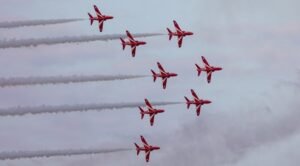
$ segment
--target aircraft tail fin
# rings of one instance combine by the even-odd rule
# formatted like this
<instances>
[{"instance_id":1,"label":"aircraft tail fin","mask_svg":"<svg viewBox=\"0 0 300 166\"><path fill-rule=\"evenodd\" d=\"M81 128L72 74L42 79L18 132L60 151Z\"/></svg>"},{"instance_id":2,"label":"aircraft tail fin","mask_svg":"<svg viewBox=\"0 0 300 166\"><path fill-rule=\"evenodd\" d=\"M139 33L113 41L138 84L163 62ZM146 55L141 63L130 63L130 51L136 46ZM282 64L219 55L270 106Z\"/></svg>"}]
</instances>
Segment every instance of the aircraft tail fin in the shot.
<instances>
[{"instance_id":1,"label":"aircraft tail fin","mask_svg":"<svg viewBox=\"0 0 300 166\"><path fill-rule=\"evenodd\" d=\"M199 65L195 64L196 68L197 66L198 76L202 75L201 74L201 70L202 71Z\"/></svg>"},{"instance_id":2,"label":"aircraft tail fin","mask_svg":"<svg viewBox=\"0 0 300 166\"><path fill-rule=\"evenodd\" d=\"M156 78L156 74L152 69L151 71L153 75L152 74L153 78L154 83L155 82L157 77Z\"/></svg>"},{"instance_id":3,"label":"aircraft tail fin","mask_svg":"<svg viewBox=\"0 0 300 166\"><path fill-rule=\"evenodd\" d=\"M138 156L140 152L140 147L135 143L134 143L136 148L137 154Z\"/></svg>"},{"instance_id":4,"label":"aircraft tail fin","mask_svg":"<svg viewBox=\"0 0 300 166\"><path fill-rule=\"evenodd\" d=\"M144 117L144 110L140 107L139 106L141 117L142 120Z\"/></svg>"},{"instance_id":5,"label":"aircraft tail fin","mask_svg":"<svg viewBox=\"0 0 300 166\"><path fill-rule=\"evenodd\" d=\"M171 40L173 35L172 31L168 28L167 29L169 37L169 40Z\"/></svg>"},{"instance_id":6,"label":"aircraft tail fin","mask_svg":"<svg viewBox=\"0 0 300 166\"><path fill-rule=\"evenodd\" d=\"M189 110L190 106L190 100L186 97L184 97L186 101L187 107Z\"/></svg>"},{"instance_id":7,"label":"aircraft tail fin","mask_svg":"<svg viewBox=\"0 0 300 166\"><path fill-rule=\"evenodd\" d=\"M126 46L125 41L121 38L120 38L122 45L122 49L124 50Z\"/></svg>"},{"instance_id":8,"label":"aircraft tail fin","mask_svg":"<svg viewBox=\"0 0 300 166\"><path fill-rule=\"evenodd\" d=\"M89 13L88 13L90 21L91 26L92 25L94 20L93 21L93 16Z\"/></svg>"}]
</instances>

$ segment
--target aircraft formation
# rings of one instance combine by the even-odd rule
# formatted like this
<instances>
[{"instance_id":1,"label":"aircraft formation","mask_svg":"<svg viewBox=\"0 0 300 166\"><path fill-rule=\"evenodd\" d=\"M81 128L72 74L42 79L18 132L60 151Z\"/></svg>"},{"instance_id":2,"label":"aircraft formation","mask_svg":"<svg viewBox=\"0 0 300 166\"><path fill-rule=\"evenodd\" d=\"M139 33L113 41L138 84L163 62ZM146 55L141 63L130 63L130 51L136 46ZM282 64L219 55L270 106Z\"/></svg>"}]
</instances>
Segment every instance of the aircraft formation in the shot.
<instances>
[{"instance_id":1,"label":"aircraft formation","mask_svg":"<svg viewBox=\"0 0 300 166\"><path fill-rule=\"evenodd\" d=\"M144 99L145 103L145 107L140 106L136 105L133 107L138 107L137 110L139 111L142 121L146 116L150 116L149 117L150 126L154 126L155 122L155 118L157 114L162 114L166 111L163 109L154 107L155 103L153 101L151 105L151 103L148 99ZM162 81L162 89L167 90L168 80L178 76L178 73L167 71L160 62L157 62L158 71L151 69L151 74L154 83L156 80L161 79ZM121 43L121 47L124 51L127 45L131 50L131 55L133 58L136 57L137 51L137 47L147 45L147 41L142 41L136 40L134 36L127 30L125 30L127 38L120 38ZM211 82L213 73L222 70L222 68L218 66L214 66L210 65L207 59L203 56L200 57L204 65L195 64L196 68L196 72L195 76L201 76L201 73L205 72L207 74L206 79L208 84L212 83ZM196 115L199 117L204 106L212 103L212 101L198 97L195 91L191 88L192 99L187 98L189 97L184 96L185 102L183 102L187 105L187 109L190 109L191 106L195 106L196 110ZM104 24L106 21L113 20L114 16L102 14L98 7L95 5L93 6L95 15L88 13L88 19L92 27L94 23L98 23L98 28L100 32L104 32ZM183 44L183 38L194 35L194 33L189 31L183 30L175 20L173 20L173 25L176 31L166 28L167 35L169 40L172 40L173 36L177 38L177 44L180 49ZM146 162L150 162L150 153L156 150L160 150L160 146L154 146L148 143L146 139L141 134L140 138L143 145L134 144L137 155L141 152L145 152L145 158ZM22 85L28 85L33 83L31 82L35 82L35 84L41 84L46 82L36 79L36 81L28 81L23 82ZM68 83L73 81L74 82L78 81L78 78L73 77L68 79L63 78L62 80ZM54 82L61 83L58 78L62 77L55 77ZM9 85L18 85L18 83L14 82ZM86 80L90 81L90 76L89 79L84 78L79 80ZM45 24L41 22L40 24ZM135 35L137 37L141 36ZM48 80L49 76L46 80ZM115 38L118 39L119 37Z\"/></svg>"},{"instance_id":2,"label":"aircraft formation","mask_svg":"<svg viewBox=\"0 0 300 166\"><path fill-rule=\"evenodd\" d=\"M153 70L151 70L154 83L157 78L162 78L162 83L163 89L167 89L167 82L169 78L179 76L175 73L167 72L159 62L156 63L160 71L157 73ZM174 35L178 37L178 47L180 48L182 47L183 39L184 37L194 35L194 33L192 32L182 30L177 22L174 19L173 22L175 28L175 32L172 32L168 27L167 29L169 37L170 41ZM186 97L184 97L186 101L187 107L189 109L191 104L196 106L196 112L197 116L200 116L202 106L208 104L212 103L210 100L200 99L193 89L191 89L192 97L193 95L193 100L191 100ZM158 114L165 112L163 109L157 109L152 106L148 99L145 99L147 110L143 110L143 108L139 107L140 112L141 116L141 119L143 119L145 115L149 115L150 119L150 125L153 126L155 117ZM127 45L131 47L131 52L133 58L136 54L136 48L141 45L146 45L146 41L139 41L134 39L133 35L126 29L126 33L129 39L128 41L123 40L125 39L120 38L123 50L124 50ZM204 66L202 69L198 64L195 64L198 75L199 77L202 72L207 72L207 82L209 83L211 82L212 74L213 72L222 70L221 67L210 66L208 62L204 56L201 56ZM145 152L146 162L149 162L150 158L150 153L154 150L159 150L161 147L153 146L149 145L144 137L140 136L143 144L142 148L135 143L137 154L138 156L141 150ZM94 19L99 21L99 29L102 33L104 21L114 18L111 16L102 15L99 9L94 4L94 7L97 17L94 17L90 14L89 14L92 25Z\"/></svg>"},{"instance_id":3,"label":"aircraft formation","mask_svg":"<svg viewBox=\"0 0 300 166\"><path fill-rule=\"evenodd\" d=\"M191 88L191 93L193 97L192 101L185 96L185 104L187 105L187 109L189 109L191 105L195 105L196 109L196 115L199 116L204 105L213 103L209 100L199 98L195 91ZM169 78L176 77L178 76L178 74L166 71L162 65L158 61L157 64L159 72L151 71L154 83L158 78L162 78L162 88L165 89L167 88L167 83ZM177 38L178 47L181 48L183 43L183 38L185 37L194 35L194 33L189 31L182 30L178 23L174 19L173 22L176 31L172 32L168 27L167 29L168 36L170 41L174 35ZM139 106L140 115L143 120L145 115L149 115L150 121L150 125L152 126L154 125L155 117L158 114L164 113L166 110L154 108L150 102L145 98L146 110ZM128 38L128 41L120 37L122 48L124 51L127 45L131 47L131 53L132 57L136 57L136 50L138 46L144 45L148 44L144 41L135 40L133 35L126 29L126 34ZM212 73L223 69L220 67L211 66L208 62L204 56L201 57L204 67L200 67L198 64L195 64L196 68L197 75L200 76L202 72L207 72L207 82L211 84ZM150 153L155 150L159 150L161 147L150 145L142 135L140 137L143 144L144 145L140 146L136 143L134 143L136 150L138 156L141 151L145 151L145 158L146 162L150 162ZM93 17L89 12L88 15L92 26L94 20L99 22L99 29L101 33L103 30L103 25L105 20L113 19L113 16L102 15L100 11L96 5L94 5L94 9L96 13L96 17Z\"/></svg>"}]
</instances>

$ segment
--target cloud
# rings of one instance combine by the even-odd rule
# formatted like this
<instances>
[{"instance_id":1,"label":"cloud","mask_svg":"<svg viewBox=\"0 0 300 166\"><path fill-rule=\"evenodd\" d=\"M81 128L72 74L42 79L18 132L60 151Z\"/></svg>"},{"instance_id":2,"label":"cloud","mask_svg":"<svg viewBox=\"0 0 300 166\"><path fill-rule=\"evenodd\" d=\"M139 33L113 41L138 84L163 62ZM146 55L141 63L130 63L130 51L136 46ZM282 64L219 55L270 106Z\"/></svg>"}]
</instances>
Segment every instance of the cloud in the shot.
<instances>
[{"instance_id":1,"label":"cloud","mask_svg":"<svg viewBox=\"0 0 300 166\"><path fill-rule=\"evenodd\" d=\"M292 135L299 133L299 122L300 112L298 111L299 105L298 101L289 98L283 99L281 98L279 101L273 100L272 105L268 106L271 111L266 110L260 105L257 109L253 104L250 108L244 107L240 108L240 111L222 112L213 115L205 114L194 122L184 126L182 129L168 136L170 139L164 143L164 147L165 151L161 154L160 159L153 162L156 165L168 165L172 164L179 165L208 165L212 166L227 165L227 164L231 165L237 162L245 155L250 152L255 153L255 148L279 141L284 141ZM286 105L289 105L288 109L284 109Z\"/></svg>"},{"instance_id":2,"label":"cloud","mask_svg":"<svg viewBox=\"0 0 300 166\"><path fill-rule=\"evenodd\" d=\"M300 145L300 136L299 134L297 135L292 135L285 139L284 140L272 142L253 149L241 158L240 157L239 161L234 164L234 166L251 166L255 165L262 166L268 165L277 166L287 165L292 166L298 166L300 161L299 156L298 158L299 153L299 149L298 148ZM232 165L231 163L227 166Z\"/></svg>"}]
</instances>

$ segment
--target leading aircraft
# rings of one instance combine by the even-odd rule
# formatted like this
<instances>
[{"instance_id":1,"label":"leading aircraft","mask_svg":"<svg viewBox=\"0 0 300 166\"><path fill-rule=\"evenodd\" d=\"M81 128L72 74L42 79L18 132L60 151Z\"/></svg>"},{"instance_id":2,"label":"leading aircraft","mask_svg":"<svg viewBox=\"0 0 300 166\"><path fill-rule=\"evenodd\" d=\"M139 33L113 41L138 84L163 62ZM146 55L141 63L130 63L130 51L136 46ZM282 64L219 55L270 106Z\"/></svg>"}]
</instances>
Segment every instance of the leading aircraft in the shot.
<instances>
[{"instance_id":1,"label":"leading aircraft","mask_svg":"<svg viewBox=\"0 0 300 166\"><path fill-rule=\"evenodd\" d=\"M198 76L200 76L201 72L203 71L207 73L207 82L210 83L211 81L212 74L213 72L222 70L222 68L221 67L217 67L209 65L208 61L206 60L204 56L201 57L203 62L205 66L204 68L201 68L199 65L195 64L198 72Z\"/></svg>"},{"instance_id":2,"label":"leading aircraft","mask_svg":"<svg viewBox=\"0 0 300 166\"><path fill-rule=\"evenodd\" d=\"M131 47L132 53L132 57L135 57L136 49L137 46L141 45L145 45L146 43L147 42L135 40L133 36L132 36L128 30L127 29L126 33L129 39L129 41L124 41L124 39L120 38L123 50L125 49L126 45L132 46Z\"/></svg>"},{"instance_id":3,"label":"leading aircraft","mask_svg":"<svg viewBox=\"0 0 300 166\"><path fill-rule=\"evenodd\" d=\"M96 16L93 16L89 13L88 12L90 23L92 26L94 21L98 21L99 23L99 29L101 33L103 31L103 27L104 21L115 18L112 16L105 15L101 14L101 13L97 6L95 5L94 4L94 9L96 13Z\"/></svg>"},{"instance_id":4,"label":"leading aircraft","mask_svg":"<svg viewBox=\"0 0 300 166\"><path fill-rule=\"evenodd\" d=\"M157 77L161 77L162 79L163 85L163 89L166 89L167 83L167 79L173 77L175 77L179 74L174 73L166 72L162 66L158 61L157 64L157 65L160 71L160 73L156 73L152 70L151 70L153 78L154 83L155 82Z\"/></svg>"},{"instance_id":5,"label":"leading aircraft","mask_svg":"<svg viewBox=\"0 0 300 166\"><path fill-rule=\"evenodd\" d=\"M150 158L150 153L155 150L159 150L160 148L161 147L149 145L143 136L139 136L141 137L141 141L143 142L143 146L139 147L141 146L139 146L135 143L134 143L136 148L137 154L138 156L140 152L141 151L145 151L145 154L146 162L149 162Z\"/></svg>"},{"instance_id":6,"label":"leading aircraft","mask_svg":"<svg viewBox=\"0 0 300 166\"><path fill-rule=\"evenodd\" d=\"M212 102L209 100L200 99L197 95L193 89L191 89L191 92L193 96L194 100L189 100L186 96L185 98L188 110L190 107L190 105L195 105L196 107L197 116L201 115L200 114L202 105L209 104Z\"/></svg>"},{"instance_id":7,"label":"leading aircraft","mask_svg":"<svg viewBox=\"0 0 300 166\"><path fill-rule=\"evenodd\" d=\"M156 109L152 107L151 103L146 99L145 98L145 102L148 110L146 111L144 110L140 107L139 106L141 117L141 119L143 119L145 114L148 114L150 117L150 125L153 126L154 122L155 115L161 113L162 113L165 111L161 109Z\"/></svg>"},{"instance_id":8,"label":"leading aircraft","mask_svg":"<svg viewBox=\"0 0 300 166\"><path fill-rule=\"evenodd\" d=\"M172 38L172 36L177 36L178 38L178 47L180 48L182 46L183 38L186 36L190 36L194 34L193 32L186 31L182 30L178 24L174 19L173 22L173 23L175 27L176 31L174 32L172 32L168 27L167 29L169 37L169 40L173 39Z\"/></svg>"}]
</instances>

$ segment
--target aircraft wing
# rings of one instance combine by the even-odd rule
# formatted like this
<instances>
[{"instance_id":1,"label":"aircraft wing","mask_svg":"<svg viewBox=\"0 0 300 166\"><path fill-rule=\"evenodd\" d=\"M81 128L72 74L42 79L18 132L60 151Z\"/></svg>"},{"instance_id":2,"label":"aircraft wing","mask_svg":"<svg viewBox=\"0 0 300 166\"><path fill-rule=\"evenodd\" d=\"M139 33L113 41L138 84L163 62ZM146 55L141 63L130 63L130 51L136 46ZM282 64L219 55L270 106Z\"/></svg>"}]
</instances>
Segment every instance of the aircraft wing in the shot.
<instances>
[{"instance_id":1,"label":"aircraft wing","mask_svg":"<svg viewBox=\"0 0 300 166\"><path fill-rule=\"evenodd\" d=\"M163 89L166 89L167 85L167 78L163 78Z\"/></svg>"},{"instance_id":2,"label":"aircraft wing","mask_svg":"<svg viewBox=\"0 0 300 166\"><path fill-rule=\"evenodd\" d=\"M132 56L135 57L136 51L136 46L133 46L132 49Z\"/></svg>"},{"instance_id":3,"label":"aircraft wing","mask_svg":"<svg viewBox=\"0 0 300 166\"><path fill-rule=\"evenodd\" d=\"M160 63L158 61L157 63L158 67L161 73L166 73L164 69Z\"/></svg>"},{"instance_id":4,"label":"aircraft wing","mask_svg":"<svg viewBox=\"0 0 300 166\"><path fill-rule=\"evenodd\" d=\"M201 104L197 105L196 108L197 116L199 116L201 112Z\"/></svg>"},{"instance_id":5,"label":"aircraft wing","mask_svg":"<svg viewBox=\"0 0 300 166\"><path fill-rule=\"evenodd\" d=\"M148 108L152 109L152 106L150 102L146 99L145 98L145 102Z\"/></svg>"},{"instance_id":6,"label":"aircraft wing","mask_svg":"<svg viewBox=\"0 0 300 166\"><path fill-rule=\"evenodd\" d=\"M141 137L141 141L143 142L144 146L148 146L148 144L144 137L142 135Z\"/></svg>"},{"instance_id":7,"label":"aircraft wing","mask_svg":"<svg viewBox=\"0 0 300 166\"><path fill-rule=\"evenodd\" d=\"M181 37L178 37L178 47L181 48L183 41L183 36L179 36Z\"/></svg>"},{"instance_id":8,"label":"aircraft wing","mask_svg":"<svg viewBox=\"0 0 300 166\"><path fill-rule=\"evenodd\" d=\"M207 73L207 80L209 84L211 81L212 73L211 71Z\"/></svg>"},{"instance_id":9,"label":"aircraft wing","mask_svg":"<svg viewBox=\"0 0 300 166\"><path fill-rule=\"evenodd\" d=\"M203 55L202 57L201 57L204 64L209 67L210 66L208 62Z\"/></svg>"},{"instance_id":10,"label":"aircraft wing","mask_svg":"<svg viewBox=\"0 0 300 166\"><path fill-rule=\"evenodd\" d=\"M153 126L155 117L155 114L151 114L150 119L150 125Z\"/></svg>"},{"instance_id":11,"label":"aircraft wing","mask_svg":"<svg viewBox=\"0 0 300 166\"><path fill-rule=\"evenodd\" d=\"M199 98L193 89L191 89L191 92L194 98L195 99L199 99Z\"/></svg>"},{"instance_id":12,"label":"aircraft wing","mask_svg":"<svg viewBox=\"0 0 300 166\"><path fill-rule=\"evenodd\" d=\"M99 29L101 33L103 31L103 27L104 21L102 20L100 21L99 19Z\"/></svg>"},{"instance_id":13,"label":"aircraft wing","mask_svg":"<svg viewBox=\"0 0 300 166\"><path fill-rule=\"evenodd\" d=\"M100 11L96 5L94 5L94 9L96 13L98 16L101 15L102 15Z\"/></svg>"},{"instance_id":14,"label":"aircraft wing","mask_svg":"<svg viewBox=\"0 0 300 166\"><path fill-rule=\"evenodd\" d=\"M180 27L176 21L174 19L173 22L177 32L182 32L181 28Z\"/></svg>"},{"instance_id":15,"label":"aircraft wing","mask_svg":"<svg viewBox=\"0 0 300 166\"><path fill-rule=\"evenodd\" d=\"M133 37L129 31L127 29L126 33L130 41L133 41L131 42L135 41Z\"/></svg>"},{"instance_id":16,"label":"aircraft wing","mask_svg":"<svg viewBox=\"0 0 300 166\"><path fill-rule=\"evenodd\" d=\"M146 154L145 158L146 156L146 162L149 162L150 158L150 151L147 151Z\"/></svg>"}]
</instances>

